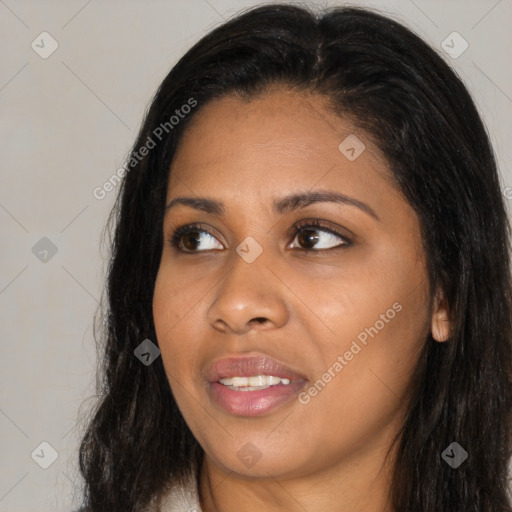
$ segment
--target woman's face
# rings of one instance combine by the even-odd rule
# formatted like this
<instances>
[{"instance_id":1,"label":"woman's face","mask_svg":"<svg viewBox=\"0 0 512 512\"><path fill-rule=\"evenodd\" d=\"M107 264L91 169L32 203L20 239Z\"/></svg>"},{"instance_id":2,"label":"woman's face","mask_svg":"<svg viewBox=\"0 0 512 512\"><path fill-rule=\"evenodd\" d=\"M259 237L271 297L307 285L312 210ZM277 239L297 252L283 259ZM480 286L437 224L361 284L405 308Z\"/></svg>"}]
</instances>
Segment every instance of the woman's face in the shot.
<instances>
[{"instance_id":1,"label":"woman's face","mask_svg":"<svg viewBox=\"0 0 512 512\"><path fill-rule=\"evenodd\" d=\"M328 111L324 98L276 88L247 102L232 96L208 103L187 128L171 167L166 211L164 223L164 247L156 284L153 307L157 337L172 392L186 421L211 463L222 470L255 477L300 477L385 451L401 420L411 375L426 336L435 326L437 310L431 312L429 289L417 215L391 182L386 160L364 133ZM176 248L170 241L178 228L193 226L175 238Z\"/></svg>"}]
</instances>

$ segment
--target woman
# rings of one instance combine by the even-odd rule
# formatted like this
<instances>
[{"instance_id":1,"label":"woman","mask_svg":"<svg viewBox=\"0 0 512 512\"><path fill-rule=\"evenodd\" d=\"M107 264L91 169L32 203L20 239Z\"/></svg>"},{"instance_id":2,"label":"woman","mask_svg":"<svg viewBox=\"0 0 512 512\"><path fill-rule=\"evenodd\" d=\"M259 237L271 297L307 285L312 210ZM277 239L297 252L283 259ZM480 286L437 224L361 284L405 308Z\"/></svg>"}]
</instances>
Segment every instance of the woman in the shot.
<instances>
[{"instance_id":1,"label":"woman","mask_svg":"<svg viewBox=\"0 0 512 512\"><path fill-rule=\"evenodd\" d=\"M80 447L80 465L85 481L84 511L134 511L151 510L254 511L511 511L506 468L511 455L512 364L511 357L511 289L508 225L489 139L468 91L447 64L417 36L393 20L360 8L336 8L318 17L299 7L278 5L255 8L209 33L178 62L158 89L134 147L114 214L115 234L109 275L102 398Z\"/></svg>"}]
</instances>

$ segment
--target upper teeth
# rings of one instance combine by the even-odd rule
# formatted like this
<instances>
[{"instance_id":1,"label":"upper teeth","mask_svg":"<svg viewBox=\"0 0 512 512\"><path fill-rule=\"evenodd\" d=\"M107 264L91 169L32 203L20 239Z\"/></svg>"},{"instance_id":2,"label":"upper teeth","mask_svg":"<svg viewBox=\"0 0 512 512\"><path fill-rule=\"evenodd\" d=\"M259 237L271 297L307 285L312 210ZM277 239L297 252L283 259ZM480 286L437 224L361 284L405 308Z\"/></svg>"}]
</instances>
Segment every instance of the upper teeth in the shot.
<instances>
[{"instance_id":1,"label":"upper teeth","mask_svg":"<svg viewBox=\"0 0 512 512\"><path fill-rule=\"evenodd\" d=\"M280 383L287 385L290 383L290 379L282 378L273 376L263 375L258 375L256 376L252 376L246 377L244 376L220 379L219 382L225 385L230 386L240 387L245 386L267 386L276 385Z\"/></svg>"}]
</instances>

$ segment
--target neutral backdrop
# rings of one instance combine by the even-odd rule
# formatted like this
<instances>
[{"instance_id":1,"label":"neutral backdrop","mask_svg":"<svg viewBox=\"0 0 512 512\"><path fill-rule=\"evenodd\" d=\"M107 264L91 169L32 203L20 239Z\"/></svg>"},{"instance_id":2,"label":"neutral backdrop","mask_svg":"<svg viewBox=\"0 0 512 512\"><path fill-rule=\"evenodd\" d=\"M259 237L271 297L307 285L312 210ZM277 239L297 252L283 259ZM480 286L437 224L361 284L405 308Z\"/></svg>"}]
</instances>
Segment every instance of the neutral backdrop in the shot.
<instances>
[{"instance_id":1,"label":"neutral backdrop","mask_svg":"<svg viewBox=\"0 0 512 512\"><path fill-rule=\"evenodd\" d=\"M96 352L92 329L94 315L103 290L107 248L100 246L100 235L118 190L114 190L97 200L92 193L122 166L139 128L145 109L160 82L177 60L200 37L239 10L260 3L250 0L172 0L160 1L66 0L56 1L0 0L0 153L1 157L0 218L2 241L0 268L0 305L2 332L0 364L0 512L67 511L77 507L82 485L77 470L77 450L82 427L78 418L93 405L95 390ZM393 0L352 2L352 5L372 6L407 24L440 51L460 75L474 97L490 133L498 159L508 209L512 200L512 83L511 74L512 30L512 0ZM468 48L456 59L443 52L442 42L456 30L455 46L468 42ZM316 6L344 4L340 1L317 1Z\"/></svg>"}]
</instances>

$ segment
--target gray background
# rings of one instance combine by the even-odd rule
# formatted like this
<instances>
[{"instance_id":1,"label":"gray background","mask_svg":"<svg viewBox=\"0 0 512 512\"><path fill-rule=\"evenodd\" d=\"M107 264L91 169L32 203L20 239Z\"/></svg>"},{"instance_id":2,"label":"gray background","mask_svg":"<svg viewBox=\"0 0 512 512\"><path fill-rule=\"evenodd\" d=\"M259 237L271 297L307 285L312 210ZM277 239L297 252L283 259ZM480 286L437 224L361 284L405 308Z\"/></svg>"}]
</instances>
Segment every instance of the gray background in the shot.
<instances>
[{"instance_id":1,"label":"gray background","mask_svg":"<svg viewBox=\"0 0 512 512\"><path fill-rule=\"evenodd\" d=\"M133 142L147 106L159 83L184 51L209 30L239 10L260 2L227 0L107 1L94 0L52 1L0 0L0 132L1 160L0 223L2 239L0 270L0 303L2 334L0 365L0 512L69 511L76 503L82 487L77 472L77 448L80 435L79 412L85 413L94 401L96 357L92 333L93 317L102 293L107 249L100 247L100 235L117 192L113 191L100 201L92 193L120 168ZM512 93L510 55L512 48L512 0L448 1L376 0L351 4L373 6L407 24L442 52L441 43L455 30L470 44L467 50L457 58L446 57L468 86L488 127L500 166L504 195L512 199L511 136ZM48 51L51 42L38 36L45 30L58 42L58 49L45 60L31 47L33 41ZM46 470L39 466L50 463L52 452L43 442L49 443L59 456ZM38 242L46 236L58 250L53 256L47 241ZM320 1L313 4L323 6L344 3Z\"/></svg>"}]
</instances>

